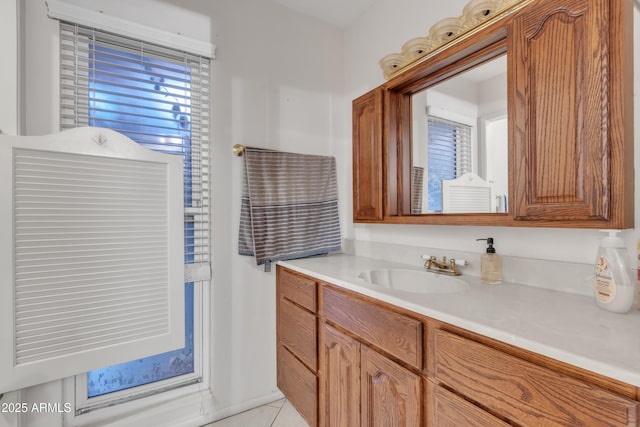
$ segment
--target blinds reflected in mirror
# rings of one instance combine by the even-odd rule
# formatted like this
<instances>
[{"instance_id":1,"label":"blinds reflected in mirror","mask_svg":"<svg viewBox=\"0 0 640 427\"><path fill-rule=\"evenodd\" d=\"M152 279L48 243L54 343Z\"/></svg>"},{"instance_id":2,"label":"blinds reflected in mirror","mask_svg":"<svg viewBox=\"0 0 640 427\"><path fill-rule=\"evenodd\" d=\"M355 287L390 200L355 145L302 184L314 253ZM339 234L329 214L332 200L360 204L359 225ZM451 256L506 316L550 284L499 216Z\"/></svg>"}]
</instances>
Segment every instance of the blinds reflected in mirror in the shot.
<instances>
[{"instance_id":1,"label":"blinds reflected in mirror","mask_svg":"<svg viewBox=\"0 0 640 427\"><path fill-rule=\"evenodd\" d=\"M472 170L471 126L429 115L427 120L428 124L428 157L427 164L428 212L442 212L442 181L455 179Z\"/></svg>"}]
</instances>

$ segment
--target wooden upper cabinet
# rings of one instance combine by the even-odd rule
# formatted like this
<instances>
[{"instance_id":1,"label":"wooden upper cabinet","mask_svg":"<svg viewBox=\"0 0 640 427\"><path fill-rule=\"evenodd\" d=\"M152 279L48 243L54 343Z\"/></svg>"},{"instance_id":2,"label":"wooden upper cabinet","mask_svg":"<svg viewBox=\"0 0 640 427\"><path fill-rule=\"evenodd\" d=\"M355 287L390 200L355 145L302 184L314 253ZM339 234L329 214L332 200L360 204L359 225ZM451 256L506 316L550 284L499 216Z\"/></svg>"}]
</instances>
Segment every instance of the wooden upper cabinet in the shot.
<instances>
[{"instance_id":1,"label":"wooden upper cabinet","mask_svg":"<svg viewBox=\"0 0 640 427\"><path fill-rule=\"evenodd\" d=\"M567 226L588 227L629 228L633 223L633 147L631 105L624 87L630 88L629 47L624 45L631 27L626 23L623 8L630 7L630 2L623 0L546 0L534 3L535 7L526 9L514 18L509 29L508 46L510 106L509 117L513 121L510 134L510 152L511 208L515 221L543 221L566 222Z\"/></svg>"},{"instance_id":2,"label":"wooden upper cabinet","mask_svg":"<svg viewBox=\"0 0 640 427\"><path fill-rule=\"evenodd\" d=\"M354 221L371 222L381 221L383 217L383 166L382 162L383 114L383 92L380 87L354 100L352 112L353 116L353 216Z\"/></svg>"},{"instance_id":3,"label":"wooden upper cabinet","mask_svg":"<svg viewBox=\"0 0 640 427\"><path fill-rule=\"evenodd\" d=\"M353 101L353 205L355 222L584 228L633 228L634 214L633 61L633 0L529 0L515 5L512 10L450 42L414 63L379 87ZM415 214L411 210L412 136L412 97L424 90L505 53L508 59L507 81L509 197L507 213Z\"/></svg>"}]
</instances>

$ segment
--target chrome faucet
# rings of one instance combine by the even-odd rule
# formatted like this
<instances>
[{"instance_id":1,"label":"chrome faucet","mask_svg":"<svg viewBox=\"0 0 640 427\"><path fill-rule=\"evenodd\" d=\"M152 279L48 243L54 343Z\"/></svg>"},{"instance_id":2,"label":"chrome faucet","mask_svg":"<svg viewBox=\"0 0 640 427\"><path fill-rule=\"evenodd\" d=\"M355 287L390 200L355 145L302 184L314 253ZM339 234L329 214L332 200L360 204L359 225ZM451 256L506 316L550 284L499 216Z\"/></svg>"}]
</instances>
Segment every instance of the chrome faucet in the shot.
<instances>
[{"instance_id":1,"label":"chrome faucet","mask_svg":"<svg viewBox=\"0 0 640 427\"><path fill-rule=\"evenodd\" d=\"M426 271L443 274L450 275L461 275L461 273L456 267L469 265L467 261L463 259L452 259L447 262L447 258L443 256L442 261L438 261L435 256L426 255L422 255L422 259L425 260L424 267Z\"/></svg>"}]
</instances>

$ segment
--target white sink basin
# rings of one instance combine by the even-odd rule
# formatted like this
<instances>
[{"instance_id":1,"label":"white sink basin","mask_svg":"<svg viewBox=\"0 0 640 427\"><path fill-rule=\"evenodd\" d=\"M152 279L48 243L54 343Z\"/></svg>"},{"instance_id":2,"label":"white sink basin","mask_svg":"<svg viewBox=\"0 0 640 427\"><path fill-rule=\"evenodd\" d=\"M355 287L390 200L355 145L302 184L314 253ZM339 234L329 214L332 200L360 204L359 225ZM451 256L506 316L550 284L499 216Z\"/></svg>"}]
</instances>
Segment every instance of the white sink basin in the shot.
<instances>
[{"instance_id":1,"label":"white sink basin","mask_svg":"<svg viewBox=\"0 0 640 427\"><path fill-rule=\"evenodd\" d=\"M414 293L455 293L465 291L469 289L468 283L457 277L416 270L402 269L380 269L361 272L358 277L371 284L387 288Z\"/></svg>"}]
</instances>

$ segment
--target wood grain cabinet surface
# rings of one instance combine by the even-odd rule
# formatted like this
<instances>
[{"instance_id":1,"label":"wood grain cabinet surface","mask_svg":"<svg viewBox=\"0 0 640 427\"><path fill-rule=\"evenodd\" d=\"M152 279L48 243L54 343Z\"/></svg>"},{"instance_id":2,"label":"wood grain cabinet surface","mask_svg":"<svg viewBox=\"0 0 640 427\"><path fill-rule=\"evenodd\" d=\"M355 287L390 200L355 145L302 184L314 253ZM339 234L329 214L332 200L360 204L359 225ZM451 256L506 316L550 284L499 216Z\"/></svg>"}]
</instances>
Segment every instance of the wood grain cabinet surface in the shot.
<instances>
[{"instance_id":1,"label":"wood grain cabinet surface","mask_svg":"<svg viewBox=\"0 0 640 427\"><path fill-rule=\"evenodd\" d=\"M315 280L285 269L278 266L276 272L276 300L277 384L280 389L311 427L317 426L318 418L317 333L316 301L317 285Z\"/></svg>"},{"instance_id":2,"label":"wood grain cabinet surface","mask_svg":"<svg viewBox=\"0 0 640 427\"><path fill-rule=\"evenodd\" d=\"M542 2L515 17L510 27L508 57L511 72L509 117L513 119L510 150L513 195L511 206L516 221L566 221L577 225L589 221L613 228L623 228L632 226L632 206L628 195L633 183L631 160L633 156L624 125L619 120L625 114L624 87L630 83L625 77L621 26L619 6L624 2L605 0L553 0Z\"/></svg>"},{"instance_id":3,"label":"wood grain cabinet surface","mask_svg":"<svg viewBox=\"0 0 640 427\"><path fill-rule=\"evenodd\" d=\"M361 347L360 342L348 336L329 325L323 323L321 329L321 346L320 363L323 374L320 379L320 425L328 427L348 427L361 425L360 409Z\"/></svg>"},{"instance_id":4,"label":"wood grain cabinet surface","mask_svg":"<svg viewBox=\"0 0 640 427\"><path fill-rule=\"evenodd\" d=\"M420 427L421 423L421 380L419 375L390 360L357 339L349 336L327 323L322 322L320 339L321 343L320 370L322 374L320 381L320 425L327 427L374 426ZM331 322L331 316L324 319Z\"/></svg>"},{"instance_id":5,"label":"wood grain cabinet surface","mask_svg":"<svg viewBox=\"0 0 640 427\"><path fill-rule=\"evenodd\" d=\"M436 385L432 381L426 380L427 398L427 426L450 427L508 427L509 424L497 418L466 400L441 386Z\"/></svg>"},{"instance_id":6,"label":"wood grain cabinet surface","mask_svg":"<svg viewBox=\"0 0 640 427\"><path fill-rule=\"evenodd\" d=\"M627 427L640 426L640 388L476 334L363 295L278 267L277 279L278 307L278 386L311 426L336 427L373 426L468 427L542 426ZM300 282L314 284L317 294L317 314L308 311L287 298L298 293L283 289ZM316 327L310 327L309 316L314 316Z\"/></svg>"},{"instance_id":7,"label":"wood grain cabinet surface","mask_svg":"<svg viewBox=\"0 0 640 427\"><path fill-rule=\"evenodd\" d=\"M416 374L388 359L366 346L362 346L361 357L361 417L363 426L385 427L389 426L408 427L419 427L421 423L421 401L422 397L420 377Z\"/></svg>"},{"instance_id":8,"label":"wood grain cabinet surface","mask_svg":"<svg viewBox=\"0 0 640 427\"><path fill-rule=\"evenodd\" d=\"M418 320L401 314L373 302L352 297L347 294L332 287L322 286L320 291L322 296L321 316L357 336L363 341L410 365L418 370L422 368L422 323Z\"/></svg>"},{"instance_id":9,"label":"wood grain cabinet surface","mask_svg":"<svg viewBox=\"0 0 640 427\"><path fill-rule=\"evenodd\" d=\"M376 222L383 220L383 167L382 163L383 139L383 94L382 89L378 88L354 100L352 105L353 127L353 219L357 222Z\"/></svg>"},{"instance_id":10,"label":"wood grain cabinet surface","mask_svg":"<svg viewBox=\"0 0 640 427\"><path fill-rule=\"evenodd\" d=\"M636 426L639 405L636 401L602 389L594 385L515 357L473 341L442 330L436 330L433 353L435 361L434 381L518 425L537 426L544 419L544 425L555 426Z\"/></svg>"}]
</instances>

